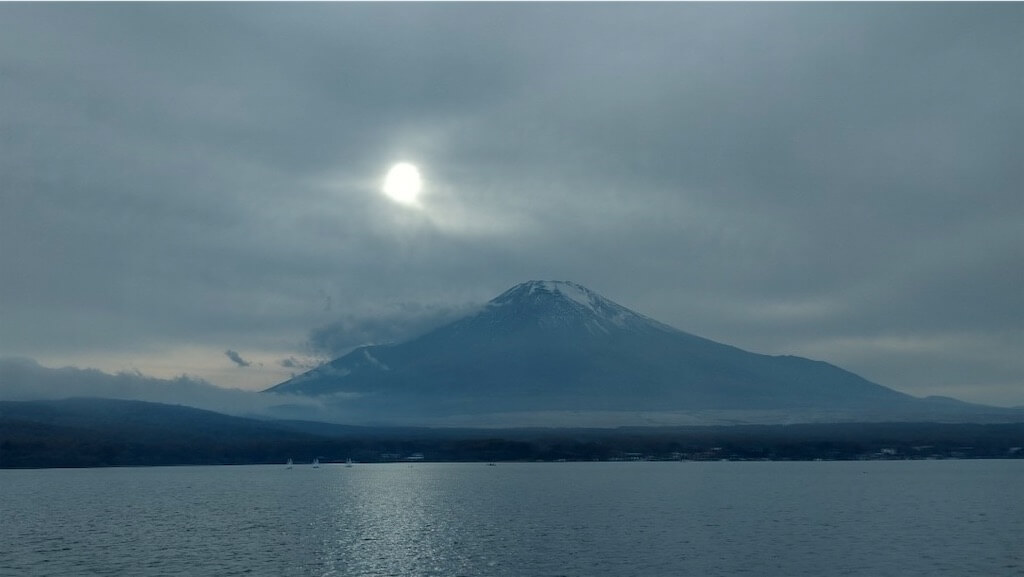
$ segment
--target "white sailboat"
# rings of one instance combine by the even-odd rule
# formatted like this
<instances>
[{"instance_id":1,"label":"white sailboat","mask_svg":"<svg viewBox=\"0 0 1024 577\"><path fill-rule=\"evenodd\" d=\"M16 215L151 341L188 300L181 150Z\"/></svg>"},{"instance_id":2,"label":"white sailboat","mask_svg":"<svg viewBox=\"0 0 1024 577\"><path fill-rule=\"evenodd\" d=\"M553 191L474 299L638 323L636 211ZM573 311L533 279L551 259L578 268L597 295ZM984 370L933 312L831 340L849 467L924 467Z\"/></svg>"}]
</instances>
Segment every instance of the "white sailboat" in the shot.
<instances>
[{"instance_id":1,"label":"white sailboat","mask_svg":"<svg viewBox=\"0 0 1024 577\"><path fill-rule=\"evenodd\" d=\"M353 463L352 459L350 458L349 457L346 461L346 462L345 466L349 468L352 467Z\"/></svg>"},{"instance_id":2,"label":"white sailboat","mask_svg":"<svg viewBox=\"0 0 1024 577\"><path fill-rule=\"evenodd\" d=\"M290 457L287 461L286 466L287 469L292 469L293 467L293 461Z\"/></svg>"},{"instance_id":3,"label":"white sailboat","mask_svg":"<svg viewBox=\"0 0 1024 577\"><path fill-rule=\"evenodd\" d=\"M319 468L319 460L318 458L314 458L314 460L312 464L313 466L313 468Z\"/></svg>"}]
</instances>

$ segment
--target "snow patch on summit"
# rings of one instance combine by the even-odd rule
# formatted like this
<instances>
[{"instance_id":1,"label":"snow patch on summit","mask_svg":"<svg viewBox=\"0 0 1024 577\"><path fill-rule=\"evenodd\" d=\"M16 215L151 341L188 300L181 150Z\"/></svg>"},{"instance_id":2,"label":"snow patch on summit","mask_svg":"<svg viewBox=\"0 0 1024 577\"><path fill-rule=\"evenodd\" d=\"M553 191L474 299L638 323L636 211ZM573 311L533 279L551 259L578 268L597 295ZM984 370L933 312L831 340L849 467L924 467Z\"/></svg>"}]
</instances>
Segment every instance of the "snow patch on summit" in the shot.
<instances>
[{"instance_id":1,"label":"snow patch on summit","mask_svg":"<svg viewBox=\"0 0 1024 577\"><path fill-rule=\"evenodd\" d=\"M602 333L610 334L615 330L648 330L653 329L664 332L676 332L676 330L630 310L609 300L579 284L568 281L549 281L534 280L517 285L490 302L489 307L502 306L515 302L539 299L545 301L552 296L568 305L575 312L553 310L548 312L548 316L539 320L542 325L558 326L573 318L580 322L592 334Z\"/></svg>"},{"instance_id":2,"label":"snow patch on summit","mask_svg":"<svg viewBox=\"0 0 1024 577\"><path fill-rule=\"evenodd\" d=\"M566 281L540 281L539 284L542 288L550 292L559 294L573 301L596 314L599 313L595 305L601 299L587 289L574 283ZM534 287L530 287L532 292Z\"/></svg>"}]
</instances>

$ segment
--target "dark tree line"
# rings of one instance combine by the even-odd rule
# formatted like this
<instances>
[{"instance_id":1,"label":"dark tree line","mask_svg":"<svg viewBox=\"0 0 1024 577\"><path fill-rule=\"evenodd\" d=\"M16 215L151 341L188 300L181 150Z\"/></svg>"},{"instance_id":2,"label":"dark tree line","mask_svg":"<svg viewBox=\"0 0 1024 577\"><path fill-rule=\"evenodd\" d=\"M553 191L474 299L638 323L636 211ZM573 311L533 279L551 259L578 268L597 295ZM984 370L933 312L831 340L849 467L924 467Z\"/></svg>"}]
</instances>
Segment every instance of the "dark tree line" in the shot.
<instances>
[{"instance_id":1,"label":"dark tree line","mask_svg":"<svg viewBox=\"0 0 1024 577\"><path fill-rule=\"evenodd\" d=\"M368 430L364 433L333 437L277 430L236 434L221 431L167 430L141 435L130 426L89 429L0 420L0 468L73 467L282 463L291 458L298 464L319 458L321 462L382 462L408 460L443 461L674 460L815 460L927 458L1024 458L1024 424L974 425L914 424L880 424L606 430L492 431L433 432L427 430L383 432Z\"/></svg>"}]
</instances>

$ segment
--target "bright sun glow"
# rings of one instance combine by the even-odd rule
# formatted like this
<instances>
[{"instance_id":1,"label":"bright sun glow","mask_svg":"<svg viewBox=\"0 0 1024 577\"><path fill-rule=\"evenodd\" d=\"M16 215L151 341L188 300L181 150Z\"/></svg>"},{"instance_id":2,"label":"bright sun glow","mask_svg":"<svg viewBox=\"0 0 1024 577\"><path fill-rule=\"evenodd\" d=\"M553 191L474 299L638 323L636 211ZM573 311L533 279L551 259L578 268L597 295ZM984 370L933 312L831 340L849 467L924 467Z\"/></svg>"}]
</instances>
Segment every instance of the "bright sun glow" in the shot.
<instances>
[{"instance_id":1,"label":"bright sun glow","mask_svg":"<svg viewBox=\"0 0 1024 577\"><path fill-rule=\"evenodd\" d=\"M416 205L420 193L422 189L422 182L419 171L414 165L407 163L399 163L392 166L386 176L383 186L383 192L390 198L399 203L407 205Z\"/></svg>"}]
</instances>

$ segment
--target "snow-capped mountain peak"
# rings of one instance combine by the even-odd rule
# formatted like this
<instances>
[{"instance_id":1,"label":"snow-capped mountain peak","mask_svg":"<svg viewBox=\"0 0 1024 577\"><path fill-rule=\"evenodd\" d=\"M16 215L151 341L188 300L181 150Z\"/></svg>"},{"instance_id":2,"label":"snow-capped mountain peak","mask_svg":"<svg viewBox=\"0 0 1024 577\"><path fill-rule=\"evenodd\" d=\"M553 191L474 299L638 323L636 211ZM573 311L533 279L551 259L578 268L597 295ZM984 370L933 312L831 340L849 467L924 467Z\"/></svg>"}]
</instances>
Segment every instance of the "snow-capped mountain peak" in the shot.
<instances>
[{"instance_id":1,"label":"snow-capped mountain peak","mask_svg":"<svg viewBox=\"0 0 1024 577\"><path fill-rule=\"evenodd\" d=\"M753 411L846 411L859 415L921 415L938 406L883 387L830 364L797 357L761 355L685 333L627 309L576 283L561 281L528 281L506 291L474 313L401 344L366 346L269 389L273 392L299 394L342 400L355 414L393 420L466 415L525 414L538 411L700 411L704 410Z\"/></svg>"},{"instance_id":2,"label":"snow-capped mountain peak","mask_svg":"<svg viewBox=\"0 0 1024 577\"><path fill-rule=\"evenodd\" d=\"M581 326L592 334L609 333L621 330L651 330L675 332L675 329L632 311L577 283L566 281L534 280L517 285L490 301L482 314L502 318L507 321L532 319L537 321L542 328Z\"/></svg>"}]
</instances>

